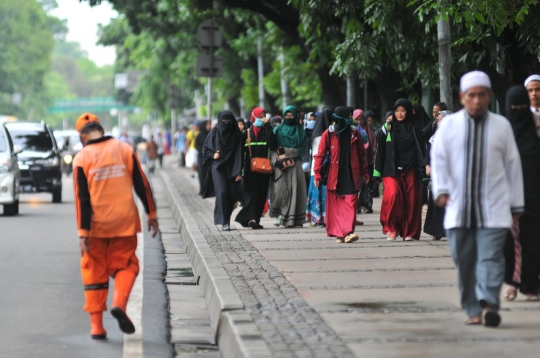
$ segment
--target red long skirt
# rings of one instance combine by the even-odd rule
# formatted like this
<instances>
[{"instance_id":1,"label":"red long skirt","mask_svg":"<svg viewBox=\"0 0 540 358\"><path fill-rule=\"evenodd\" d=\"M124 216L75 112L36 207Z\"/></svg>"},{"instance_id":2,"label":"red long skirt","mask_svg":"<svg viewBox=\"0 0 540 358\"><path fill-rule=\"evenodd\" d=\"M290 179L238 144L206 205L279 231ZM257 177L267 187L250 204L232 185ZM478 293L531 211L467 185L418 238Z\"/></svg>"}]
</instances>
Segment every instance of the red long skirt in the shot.
<instances>
[{"instance_id":1,"label":"red long skirt","mask_svg":"<svg viewBox=\"0 0 540 358\"><path fill-rule=\"evenodd\" d=\"M383 177L384 191L381 209L380 220L383 227L383 234L390 232L396 232L404 238L410 237L418 241L421 234L421 223L422 201L421 182L417 179L418 176L415 165L406 172L399 172L394 177Z\"/></svg>"},{"instance_id":2,"label":"red long skirt","mask_svg":"<svg viewBox=\"0 0 540 358\"><path fill-rule=\"evenodd\" d=\"M326 221L327 237L338 237L343 238L355 231L356 215L358 199L358 195L354 194L342 196L337 195L335 191L327 190L326 205Z\"/></svg>"}]
</instances>

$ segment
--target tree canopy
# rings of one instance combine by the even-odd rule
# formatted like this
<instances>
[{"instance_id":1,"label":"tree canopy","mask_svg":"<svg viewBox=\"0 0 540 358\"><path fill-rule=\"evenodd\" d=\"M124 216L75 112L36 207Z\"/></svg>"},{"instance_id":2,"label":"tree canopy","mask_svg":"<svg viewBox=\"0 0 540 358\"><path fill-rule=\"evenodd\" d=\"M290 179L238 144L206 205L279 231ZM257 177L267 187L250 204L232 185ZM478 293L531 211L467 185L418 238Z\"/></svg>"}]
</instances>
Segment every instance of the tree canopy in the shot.
<instances>
[{"instance_id":1,"label":"tree canopy","mask_svg":"<svg viewBox=\"0 0 540 358\"><path fill-rule=\"evenodd\" d=\"M257 80L257 38L261 37L263 42L265 106L275 113L281 106L281 64L277 57L282 52L285 58L284 77L290 88L290 102L305 108L313 108L319 104L339 105L346 102L345 79L349 76L369 84L370 94L368 103L364 103L358 92L355 102L365 109L375 109L379 114L390 107L397 98L405 95L417 102L428 92L438 99L438 68L437 21L441 16L450 22L452 36L452 73L455 96L460 75L470 70L479 69L488 73L492 79L495 94L502 106L507 87L522 82L527 75L540 72L539 53L540 29L536 25L540 17L538 1L532 0L336 0L331 2L321 0L108 0L122 16L114 23L102 29L102 42L120 46L119 66L147 71L142 84L132 100L165 112L169 103L167 85L178 87L178 100L182 107L189 108L196 93L203 93L205 81L195 77L194 62L199 52L195 38L196 27L202 20L213 17L220 25L224 35L224 43L219 53L224 59L224 77L215 82L220 101L229 105L238 114L242 97L248 110L258 103ZM99 5L102 0L88 0L91 5Z\"/></svg>"}]
</instances>

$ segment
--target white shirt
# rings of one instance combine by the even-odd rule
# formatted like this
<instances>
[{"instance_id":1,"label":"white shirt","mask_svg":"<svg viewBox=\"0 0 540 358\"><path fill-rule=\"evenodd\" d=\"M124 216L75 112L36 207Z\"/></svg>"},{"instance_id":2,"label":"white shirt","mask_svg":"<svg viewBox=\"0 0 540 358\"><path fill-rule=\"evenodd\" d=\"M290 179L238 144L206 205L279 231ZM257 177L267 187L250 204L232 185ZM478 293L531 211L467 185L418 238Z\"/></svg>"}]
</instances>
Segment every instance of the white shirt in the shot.
<instances>
[{"instance_id":1,"label":"white shirt","mask_svg":"<svg viewBox=\"0 0 540 358\"><path fill-rule=\"evenodd\" d=\"M524 200L522 170L520 157L509 121L505 117L489 112L484 119L476 124L464 109L448 116L443 120L437 133L431 151L433 190L436 198L443 194L449 195L444 224L445 229L460 228L512 228L512 213L520 213L524 211Z\"/></svg>"}]
</instances>

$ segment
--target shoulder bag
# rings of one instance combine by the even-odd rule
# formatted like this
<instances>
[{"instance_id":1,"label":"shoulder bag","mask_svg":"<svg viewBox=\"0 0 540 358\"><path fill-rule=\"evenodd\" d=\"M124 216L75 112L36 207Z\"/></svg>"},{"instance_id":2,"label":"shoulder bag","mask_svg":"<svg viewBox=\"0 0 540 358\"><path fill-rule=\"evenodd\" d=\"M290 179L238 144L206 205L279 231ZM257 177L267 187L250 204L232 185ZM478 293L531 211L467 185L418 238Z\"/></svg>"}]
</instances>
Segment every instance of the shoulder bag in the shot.
<instances>
[{"instance_id":1,"label":"shoulder bag","mask_svg":"<svg viewBox=\"0 0 540 358\"><path fill-rule=\"evenodd\" d=\"M252 153L251 146L251 142L250 131L248 128L248 148L250 156L250 166L251 172L262 174L272 174L273 171L270 159L268 153L268 158L258 157L253 158ZM269 153L269 149L268 152Z\"/></svg>"}]
</instances>

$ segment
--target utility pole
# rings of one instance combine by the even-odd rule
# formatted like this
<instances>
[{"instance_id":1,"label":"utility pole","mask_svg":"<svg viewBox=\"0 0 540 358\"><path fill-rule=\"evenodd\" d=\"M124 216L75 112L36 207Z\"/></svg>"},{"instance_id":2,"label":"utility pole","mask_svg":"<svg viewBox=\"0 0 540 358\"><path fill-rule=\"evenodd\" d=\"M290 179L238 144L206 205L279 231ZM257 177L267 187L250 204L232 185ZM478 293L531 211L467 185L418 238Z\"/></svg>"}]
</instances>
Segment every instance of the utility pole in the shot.
<instances>
[{"instance_id":1,"label":"utility pole","mask_svg":"<svg viewBox=\"0 0 540 358\"><path fill-rule=\"evenodd\" d=\"M285 79L285 59L283 51L283 49L282 48L279 56L280 62L281 87L283 105L282 103L282 107L285 108L288 104L288 87L287 83Z\"/></svg>"},{"instance_id":2,"label":"utility pole","mask_svg":"<svg viewBox=\"0 0 540 358\"><path fill-rule=\"evenodd\" d=\"M353 107L354 109L355 105L355 94L356 96L355 89L355 80L354 71L352 71L348 74L347 79L347 106Z\"/></svg>"},{"instance_id":3,"label":"utility pole","mask_svg":"<svg viewBox=\"0 0 540 358\"><path fill-rule=\"evenodd\" d=\"M259 107L264 108L265 100L264 86L263 85L264 69L262 47L262 36L259 35L257 41L257 54L258 60L257 58L258 66L258 79L259 101Z\"/></svg>"},{"instance_id":4,"label":"utility pole","mask_svg":"<svg viewBox=\"0 0 540 358\"><path fill-rule=\"evenodd\" d=\"M438 22L438 35L439 57L440 92L440 100L446 104L450 110L453 110L453 102L451 82L451 74L450 70L451 66L451 45L450 26L448 21L444 20L442 16L441 16Z\"/></svg>"}]
</instances>

